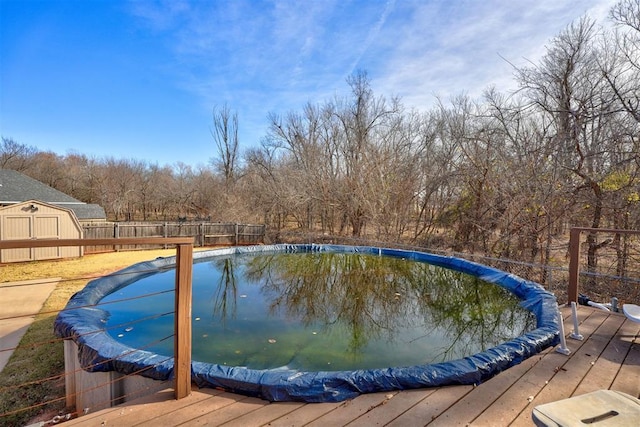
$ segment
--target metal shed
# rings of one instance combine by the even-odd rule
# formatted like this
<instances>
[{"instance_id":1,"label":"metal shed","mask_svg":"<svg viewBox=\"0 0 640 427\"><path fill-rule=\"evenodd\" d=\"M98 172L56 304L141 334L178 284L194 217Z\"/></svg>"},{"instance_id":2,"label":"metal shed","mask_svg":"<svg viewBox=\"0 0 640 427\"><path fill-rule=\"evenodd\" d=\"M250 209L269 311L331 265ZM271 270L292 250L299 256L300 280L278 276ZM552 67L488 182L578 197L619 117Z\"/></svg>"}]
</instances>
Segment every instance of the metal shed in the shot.
<instances>
[{"instance_id":1,"label":"metal shed","mask_svg":"<svg viewBox=\"0 0 640 427\"><path fill-rule=\"evenodd\" d=\"M45 239L80 239L83 235L83 230L76 216L72 210L34 200L32 200L0 208L0 240ZM82 247L52 247L44 248L7 249L0 251L0 262L2 263L74 257L82 257Z\"/></svg>"}]
</instances>

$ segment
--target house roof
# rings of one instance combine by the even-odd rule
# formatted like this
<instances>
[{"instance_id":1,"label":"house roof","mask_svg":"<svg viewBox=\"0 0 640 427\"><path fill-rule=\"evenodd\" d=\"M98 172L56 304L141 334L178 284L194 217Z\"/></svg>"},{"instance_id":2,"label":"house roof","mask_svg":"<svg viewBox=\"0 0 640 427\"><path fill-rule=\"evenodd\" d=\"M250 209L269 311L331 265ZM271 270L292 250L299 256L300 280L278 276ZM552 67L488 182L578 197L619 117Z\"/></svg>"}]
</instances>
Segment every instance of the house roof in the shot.
<instances>
[{"instance_id":1,"label":"house roof","mask_svg":"<svg viewBox=\"0 0 640 427\"><path fill-rule=\"evenodd\" d=\"M100 206L96 204L87 204L76 199L41 182L16 171L7 169L0 169L0 205L9 205L22 202L29 200L37 200L69 209L73 211L78 219L105 219L106 215L104 209Z\"/></svg>"}]
</instances>

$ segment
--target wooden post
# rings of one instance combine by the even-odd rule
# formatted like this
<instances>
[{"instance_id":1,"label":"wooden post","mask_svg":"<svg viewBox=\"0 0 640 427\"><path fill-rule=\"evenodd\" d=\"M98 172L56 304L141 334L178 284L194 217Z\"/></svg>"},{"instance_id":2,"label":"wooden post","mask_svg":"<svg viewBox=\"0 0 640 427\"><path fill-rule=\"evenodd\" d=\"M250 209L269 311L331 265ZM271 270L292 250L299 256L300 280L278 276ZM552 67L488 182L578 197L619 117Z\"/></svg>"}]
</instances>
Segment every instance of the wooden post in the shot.
<instances>
[{"instance_id":1,"label":"wooden post","mask_svg":"<svg viewBox=\"0 0 640 427\"><path fill-rule=\"evenodd\" d=\"M239 228L238 223L235 223L235 246L238 246L239 244Z\"/></svg>"},{"instance_id":2,"label":"wooden post","mask_svg":"<svg viewBox=\"0 0 640 427\"><path fill-rule=\"evenodd\" d=\"M66 407L74 407L76 404L76 397L77 393L76 388L76 373L80 368L77 362L78 357L77 354L77 347L71 339L64 339L63 343L65 364L65 387Z\"/></svg>"},{"instance_id":3,"label":"wooden post","mask_svg":"<svg viewBox=\"0 0 640 427\"><path fill-rule=\"evenodd\" d=\"M168 237L168 224L169 223L165 222L163 224L163 236L164 238ZM167 249L167 245L163 245L164 250L165 249Z\"/></svg>"},{"instance_id":4,"label":"wooden post","mask_svg":"<svg viewBox=\"0 0 640 427\"><path fill-rule=\"evenodd\" d=\"M573 228L570 230L569 251L570 258L569 263L569 272L568 295L568 300L567 304L570 305L572 301L578 303L578 289L579 269L580 237L582 228Z\"/></svg>"},{"instance_id":5,"label":"wooden post","mask_svg":"<svg viewBox=\"0 0 640 427\"><path fill-rule=\"evenodd\" d=\"M177 244L176 249L177 254L176 260L175 315L174 360L175 399L180 399L188 396L191 392L191 355L192 333L191 317L192 311L192 274L193 252L193 244Z\"/></svg>"}]
</instances>

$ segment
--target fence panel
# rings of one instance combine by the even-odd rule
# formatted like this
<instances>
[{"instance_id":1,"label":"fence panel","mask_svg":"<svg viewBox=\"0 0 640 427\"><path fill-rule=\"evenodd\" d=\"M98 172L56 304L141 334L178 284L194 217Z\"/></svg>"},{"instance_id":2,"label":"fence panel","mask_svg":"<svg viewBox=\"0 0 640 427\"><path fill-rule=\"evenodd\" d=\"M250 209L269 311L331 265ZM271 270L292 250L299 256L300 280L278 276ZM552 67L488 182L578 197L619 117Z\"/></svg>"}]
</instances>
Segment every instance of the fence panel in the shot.
<instances>
[{"instance_id":1,"label":"fence panel","mask_svg":"<svg viewBox=\"0 0 640 427\"><path fill-rule=\"evenodd\" d=\"M104 239L117 237L115 233L114 223L93 223L89 224L83 224L83 234L85 239ZM84 252L85 253L92 253L111 252L116 250L116 246L99 245L101 246L86 246Z\"/></svg>"},{"instance_id":2,"label":"fence panel","mask_svg":"<svg viewBox=\"0 0 640 427\"><path fill-rule=\"evenodd\" d=\"M154 237L164 237L163 223L117 223L116 226L118 230L118 237L121 238ZM146 245L130 245L121 247L121 250L148 249L152 248L152 246Z\"/></svg>"},{"instance_id":3,"label":"fence panel","mask_svg":"<svg viewBox=\"0 0 640 427\"><path fill-rule=\"evenodd\" d=\"M154 237L193 237L195 246L218 246L259 244L264 242L266 227L262 225L227 223L215 223L165 222L161 223L151 222L112 222L108 223L96 223L83 225L85 239L115 238ZM130 245L125 247L99 246L90 246L85 249L86 254L120 250L148 249L149 245Z\"/></svg>"},{"instance_id":4,"label":"fence panel","mask_svg":"<svg viewBox=\"0 0 640 427\"><path fill-rule=\"evenodd\" d=\"M236 224L230 223L218 223L216 224L207 224L204 228L203 236L205 244L209 246L222 245L233 245L238 244L236 232L237 228Z\"/></svg>"},{"instance_id":5,"label":"fence panel","mask_svg":"<svg viewBox=\"0 0 640 427\"><path fill-rule=\"evenodd\" d=\"M238 244L256 244L263 243L266 229L265 225L238 224L238 238L241 243Z\"/></svg>"}]
</instances>

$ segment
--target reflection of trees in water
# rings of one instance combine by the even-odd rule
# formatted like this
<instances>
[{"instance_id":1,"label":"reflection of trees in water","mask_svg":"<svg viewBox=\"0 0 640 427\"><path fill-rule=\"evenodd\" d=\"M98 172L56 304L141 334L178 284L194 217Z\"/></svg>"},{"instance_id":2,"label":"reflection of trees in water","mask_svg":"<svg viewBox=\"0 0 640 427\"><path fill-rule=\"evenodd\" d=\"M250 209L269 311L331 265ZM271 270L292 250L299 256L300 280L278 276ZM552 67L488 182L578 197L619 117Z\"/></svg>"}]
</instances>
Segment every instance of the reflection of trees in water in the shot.
<instances>
[{"instance_id":1,"label":"reflection of trees in water","mask_svg":"<svg viewBox=\"0 0 640 427\"><path fill-rule=\"evenodd\" d=\"M372 338L376 338L385 331L391 338L398 323L403 317L401 298L395 298L396 293L403 295L406 291L396 277L410 275L409 265L390 258L386 258L328 253L320 254L278 254L253 258L249 262L245 277L249 280L261 283L263 292L270 302L271 313L282 310L288 317L297 319L307 326L314 324L325 328L337 324L347 328L350 336L350 350L355 351L365 345Z\"/></svg>"},{"instance_id":2,"label":"reflection of trees in water","mask_svg":"<svg viewBox=\"0 0 640 427\"><path fill-rule=\"evenodd\" d=\"M392 341L397 330L421 325L428 329L440 328L448 334L452 345L444 353L454 352L460 354L461 349L476 348L480 345L483 349L512 338L513 324L525 324L519 334L531 327L533 319L525 320L527 315L520 310L509 293L496 285L488 284L475 277L446 269L396 258L357 254L321 253L317 254L278 254L248 258L245 276L248 280L262 284L262 290L270 302L271 313L282 309L291 318L298 319L306 325L317 324L326 327L337 324L347 329L350 336L350 351L356 352L368 343L384 334Z\"/></svg>"},{"instance_id":3,"label":"reflection of trees in water","mask_svg":"<svg viewBox=\"0 0 640 427\"><path fill-rule=\"evenodd\" d=\"M227 316L235 317L237 306L237 281L235 271L234 258L226 257L222 258L216 258L212 263L220 273L220 277L217 285L214 290L213 301L213 315L219 318L222 324L226 323Z\"/></svg>"},{"instance_id":4,"label":"reflection of trees in water","mask_svg":"<svg viewBox=\"0 0 640 427\"><path fill-rule=\"evenodd\" d=\"M520 308L515 297L508 291L496 285L490 284L474 276L442 268L430 268L428 287L430 298L424 317L431 319L426 326L441 328L446 331L450 344L443 352L442 356L456 356L467 355L501 343L523 334L535 327L535 317L532 313Z\"/></svg>"}]
</instances>

